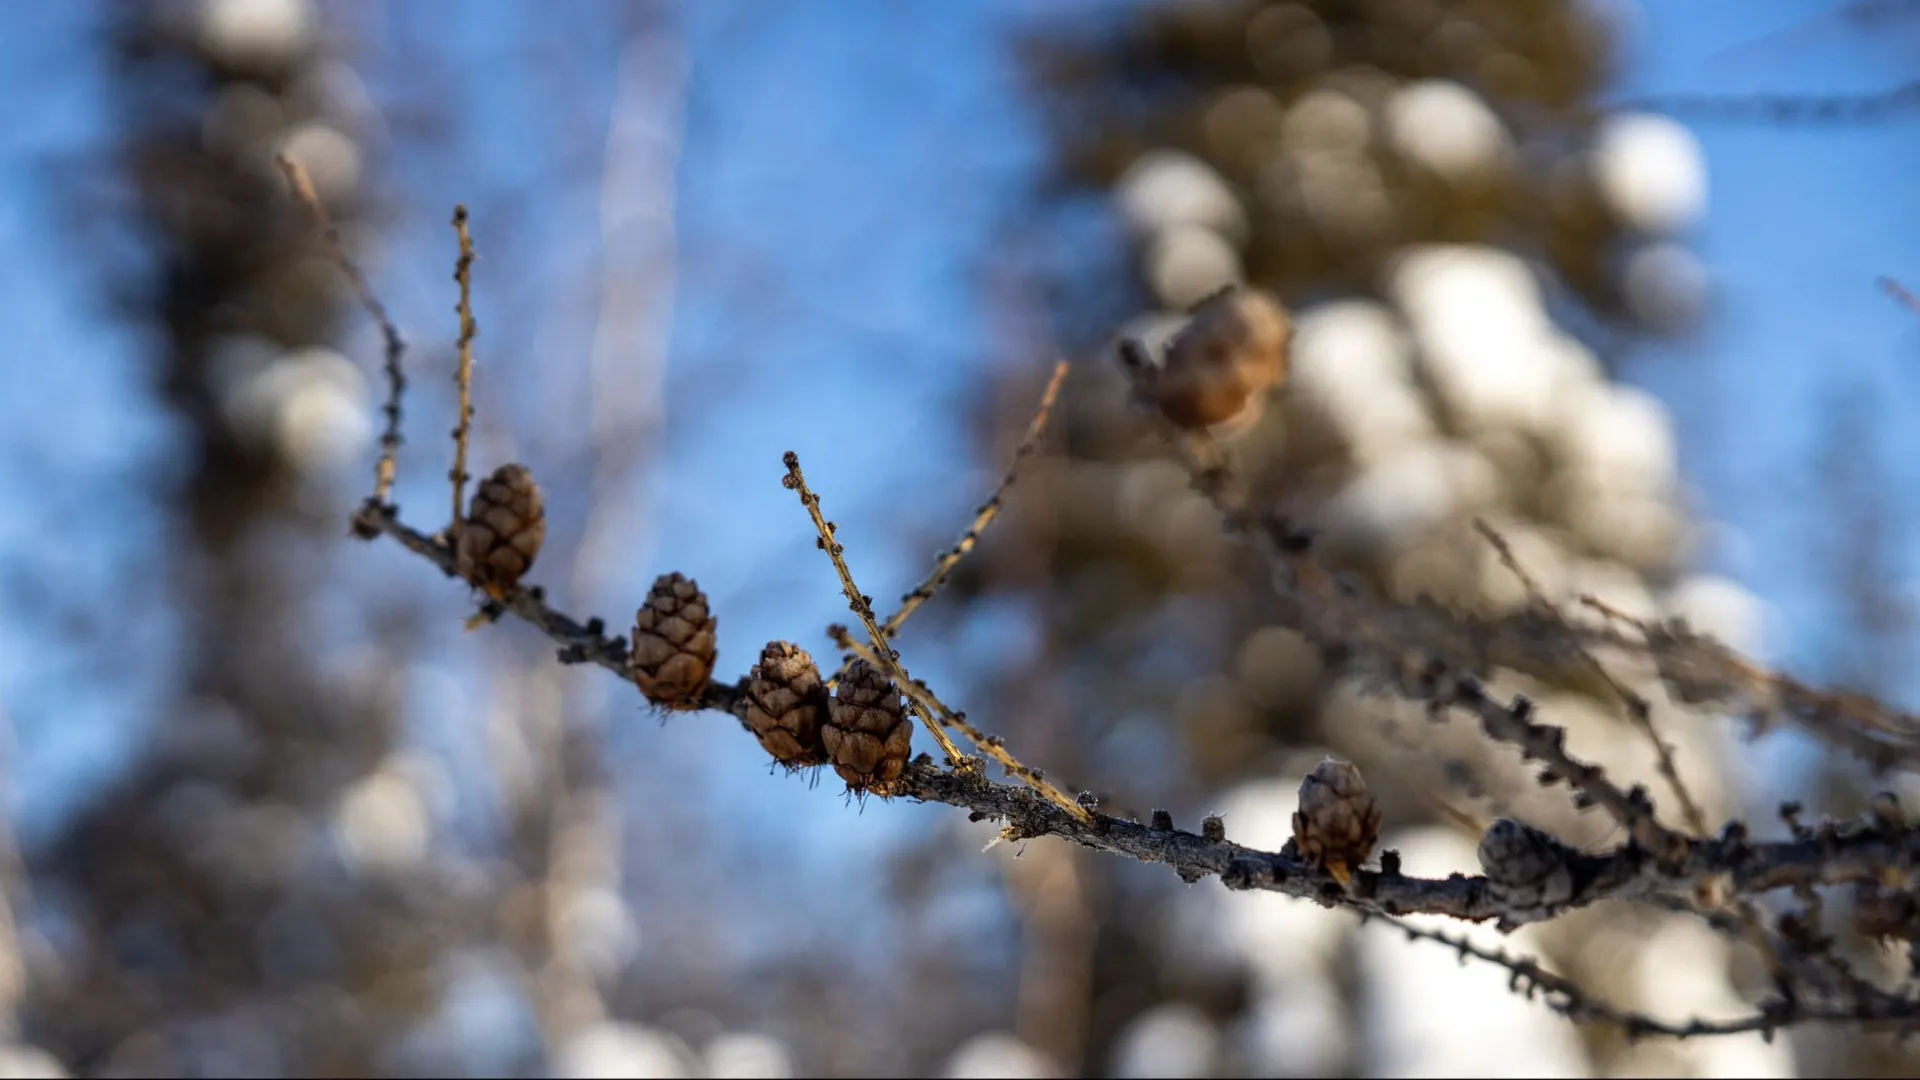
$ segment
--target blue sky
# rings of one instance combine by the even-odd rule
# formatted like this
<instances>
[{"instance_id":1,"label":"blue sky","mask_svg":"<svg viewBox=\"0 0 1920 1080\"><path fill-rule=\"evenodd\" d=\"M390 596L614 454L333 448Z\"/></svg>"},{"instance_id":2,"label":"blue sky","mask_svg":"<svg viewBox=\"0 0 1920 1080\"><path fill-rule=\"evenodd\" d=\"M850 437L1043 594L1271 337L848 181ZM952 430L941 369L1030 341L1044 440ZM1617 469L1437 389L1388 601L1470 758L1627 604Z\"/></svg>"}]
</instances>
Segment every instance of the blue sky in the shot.
<instances>
[{"instance_id":1,"label":"blue sky","mask_svg":"<svg viewBox=\"0 0 1920 1080\"><path fill-rule=\"evenodd\" d=\"M916 2L689 4L686 134L679 170L678 242L688 258L674 312L662 464L645 478L654 503L648 560L590 604L611 613L669 566L703 578L722 607L721 651L740 665L772 636L824 647L818 628L845 615L803 515L778 483L780 452L797 449L843 531L866 591L884 599L907 587L926 553L900 539L955 527L988 484L961 429L962 405L983 364L1020 361L994 355L976 269L1000 212L1015 200L1039 152L1001 38L1017 5ZM1711 169L1709 215L1692 240L1714 276L1712 319L1693 339L1638 350L1627 374L1669 402L1705 513L1735 529L1711 560L1779 609L1772 654L1793 664L1820 657L1823 610L1807 525L1821 409L1838 387L1862 387L1876 404L1892 508L1904 513L1916 470L1911 415L1920 392L1920 323L1873 287L1883 273L1920 285L1920 190L1913 186L1918 116L1884 124L1831 127L1696 123ZM139 493L74 505L43 479L128 476L167 447L143 411L135 336L100 316L97 284L48 206L46 155L83 149L102 129L98 78L87 50L85 8L23 4L0 7L0 79L34 87L0 95L0 306L10 345L0 356L0 512L0 549L61 581L82 581L123 542L140 542ZM537 345L553 370L585 363L585 335L564 327L549 339L499 323L518 304L565 308L564 288L542 272L592 257L593 183L533 200L504 194L508 180L543 175L540 101L480 75L528 34L534 8L484 5L447 33L424 15L373 11L390 70L409 47L475 111L438 161L392 147L404 210L377 273L422 365L438 362L448 339L445 206L471 200L485 260L489 215L516 213L534 242L525 263L498 252L481 266L482 361L515 387L514 357ZM1621 94L1874 91L1913 78L1920 17L1862 34L1829 17L1836 3L1651 0L1640 5ZM47 674L51 653L0 612L0 700L19 729L18 799L30 829L122 758L140 722L139 683ZM759 778L757 748L737 738L716 756L695 724L616 726L614 753L639 747L748 780L770 821L842 813L837 800ZM615 53L612 42L584 40L565 79L595 102L582 115L603 124ZM438 507L432 397L426 397L402 504ZM343 552L336 571L401 579L413 569L390 549ZM414 584L450 622L464 610L459 591L435 579ZM742 325L743 286L771 324ZM363 328L353 350L371 368L377 353ZM451 666L474 661L450 635ZM920 675L954 678L931 660Z\"/></svg>"}]
</instances>

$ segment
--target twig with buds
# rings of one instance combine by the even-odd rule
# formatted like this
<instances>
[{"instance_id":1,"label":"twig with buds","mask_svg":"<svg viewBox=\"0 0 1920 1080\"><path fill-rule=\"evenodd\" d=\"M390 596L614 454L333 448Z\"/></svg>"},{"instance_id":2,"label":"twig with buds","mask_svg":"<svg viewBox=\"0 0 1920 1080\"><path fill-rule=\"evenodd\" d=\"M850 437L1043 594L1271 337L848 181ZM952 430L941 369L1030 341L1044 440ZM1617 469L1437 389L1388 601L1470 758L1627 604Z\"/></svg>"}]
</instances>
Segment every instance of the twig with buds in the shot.
<instances>
[{"instance_id":1,"label":"twig with buds","mask_svg":"<svg viewBox=\"0 0 1920 1080\"><path fill-rule=\"evenodd\" d=\"M636 621L633 643L606 634L602 619L579 621L548 606L538 586L522 584L545 535L541 495L524 465L504 465L479 487L463 519L437 537L412 529L381 498L370 500L357 515L361 536L385 536L488 595L490 609L513 614L559 643L561 662L597 664L630 680L663 709L728 712L792 770L831 763L854 791L954 805L976 820L1000 820L1006 840L1053 836L1093 849L1168 865L1187 882L1217 874L1228 889L1270 891L1377 916L1438 915L1514 928L1610 899L1709 909L1781 889L1795 890L1809 910L1782 923L1781 996L1750 1019L1672 1024L1607 1008L1532 963L1422 929L1395 925L1513 971L1517 988L1543 990L1556 1009L1574 1018L1617 1023L1634 1035L1694 1036L1771 1029L1807 1020L1920 1021L1920 1001L1871 986L1850 972L1818 933L1817 886L1848 885L1876 904L1873 926L1905 936L1920 922L1907 900L1920 867L1920 829L1906 824L1885 798L1862 820L1806 828L1789 814L1792 839L1755 843L1737 822L1712 837L1679 833L1658 824L1645 788L1621 789L1598 767L1566 752L1563 729L1539 722L1527 700L1496 701L1468 664L1423 645L1408 632L1447 627L1443 611L1376 602L1313 563L1310 536L1251 510L1205 432L1175 432L1196 487L1215 501L1232 530L1252 540L1268 560L1283 620L1317 644L1329 659L1428 705L1436 717L1457 706L1477 715L1486 734L1545 764L1544 781L1562 781L1627 826L1628 842L1613 851L1587 854L1512 818L1492 822L1478 845L1481 874L1428 879L1403 874L1397 852L1380 852L1377 869L1367 869L1381 825L1380 812L1352 764L1328 759L1304 782L1292 840L1279 852L1262 852L1230 842L1222 819L1209 817L1198 834L1177 829L1163 810L1145 823L1101 812L1093 799L1070 799L1037 773L994 755L1028 786L995 783L944 734L949 725L982 745L998 745L907 673L845 563L840 544L791 453L784 482L804 504L870 643L840 637L856 661L830 701L804 650L771 642L750 674L730 685L712 678L714 618L699 587L677 574L662 575ZM900 690L953 767L938 768L927 755L908 761L911 725L902 713Z\"/></svg>"}]
</instances>

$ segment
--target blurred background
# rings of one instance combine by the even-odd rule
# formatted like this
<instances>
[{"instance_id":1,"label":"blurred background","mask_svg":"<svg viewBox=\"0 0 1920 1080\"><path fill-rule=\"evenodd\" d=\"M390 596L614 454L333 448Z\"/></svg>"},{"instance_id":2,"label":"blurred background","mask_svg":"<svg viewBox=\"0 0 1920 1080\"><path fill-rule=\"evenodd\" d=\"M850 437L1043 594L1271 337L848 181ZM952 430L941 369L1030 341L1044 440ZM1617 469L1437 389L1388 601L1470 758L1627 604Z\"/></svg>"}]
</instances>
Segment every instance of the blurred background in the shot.
<instances>
[{"instance_id":1,"label":"blurred background","mask_svg":"<svg viewBox=\"0 0 1920 1080\"><path fill-rule=\"evenodd\" d=\"M1329 751L1362 764L1410 873L1473 869L1474 829L1513 814L1595 847L1620 838L1476 738L1357 694L1263 606L1260 576L1135 415L1099 351L1117 328L1161 341L1189 303L1234 280L1273 288L1299 316L1292 388L1229 446L1262 495L1324 531L1327 557L1396 597L1498 614L1526 598L1470 524L1485 516L1556 600L1588 591L1635 615L1680 614L1767 662L1911 705L1919 319L1875 285L1881 274L1918 286L1920 2L1575 0L596 2L438 6L304 0L170 0L0 7L0 707L6 802L0 942L0 1074L15 1076L1635 1076L1913 1075L1913 1052L1845 1030L1635 1046L1508 994L1504 974L1303 902L1239 894L1046 840L1006 846L950 808L846 800L833 780L784 775L724 716L657 718L605 671L557 666L547 641L514 621L464 634L468 594L392 544L346 539L378 447L381 342L270 167L279 151L302 162L412 346L398 504L417 528L445 524L453 403L453 204L471 208L478 257L475 471L526 461L548 495L549 539L533 576L561 608L623 628L656 573L686 572L713 597L725 679L780 637L827 659L844 602L780 476L780 452L798 450L867 591L884 600L909 589L995 483L1059 354L1079 360L1044 448L975 558L900 640L906 663L1034 765L1128 813L1224 814L1234 840L1279 847L1301 774ZM1666 1018L1736 1016L1766 990L1752 953L1665 911L1603 905L1514 938L1603 997ZM1710 819L1749 815L1765 837L1780 798L1847 813L1883 783L1809 738L1684 711L1641 685ZM1503 670L1494 684L1538 698L1583 754L1657 784L1650 749L1590 677ZM1853 941L1858 961L1892 976L1898 958Z\"/></svg>"}]
</instances>

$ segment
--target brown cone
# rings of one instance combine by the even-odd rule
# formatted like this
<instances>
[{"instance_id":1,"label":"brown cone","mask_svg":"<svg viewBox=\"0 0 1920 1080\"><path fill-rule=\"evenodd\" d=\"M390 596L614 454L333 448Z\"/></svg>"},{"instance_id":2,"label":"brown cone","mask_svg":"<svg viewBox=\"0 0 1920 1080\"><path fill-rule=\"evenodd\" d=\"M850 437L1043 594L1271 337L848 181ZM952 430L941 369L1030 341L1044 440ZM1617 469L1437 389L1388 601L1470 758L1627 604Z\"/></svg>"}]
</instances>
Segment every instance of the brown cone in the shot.
<instances>
[{"instance_id":1,"label":"brown cone","mask_svg":"<svg viewBox=\"0 0 1920 1080\"><path fill-rule=\"evenodd\" d=\"M1292 324L1286 309L1271 295L1256 289L1230 286L1195 306L1188 322L1171 340L1153 385L1154 396L1164 414L1183 428L1198 429L1249 418L1249 405L1258 402L1267 391L1284 383L1288 372Z\"/></svg>"},{"instance_id":2,"label":"brown cone","mask_svg":"<svg viewBox=\"0 0 1920 1080\"><path fill-rule=\"evenodd\" d=\"M894 794L909 757L912 727L898 692L889 679L865 661L856 659L839 683L821 739L837 774L855 791L866 791L885 797Z\"/></svg>"},{"instance_id":3,"label":"brown cone","mask_svg":"<svg viewBox=\"0 0 1920 1080\"><path fill-rule=\"evenodd\" d=\"M503 464L479 485L471 499L468 514L459 531L456 567L461 576L497 600L513 590L532 564L545 538L544 501L529 469L520 463Z\"/></svg>"},{"instance_id":4,"label":"brown cone","mask_svg":"<svg viewBox=\"0 0 1920 1080\"><path fill-rule=\"evenodd\" d=\"M1321 868L1345 886L1351 881L1352 873L1368 859L1380 833L1381 811L1368 793L1359 770L1350 763L1329 758L1317 765L1301 784L1298 809L1292 819L1295 844L1301 858Z\"/></svg>"},{"instance_id":5,"label":"brown cone","mask_svg":"<svg viewBox=\"0 0 1920 1080\"><path fill-rule=\"evenodd\" d=\"M827 759L820 728L830 706L819 671L808 652L791 643L777 641L766 644L759 662L752 668L747 685L745 720L763 747L778 761L792 769L819 765Z\"/></svg>"},{"instance_id":6,"label":"brown cone","mask_svg":"<svg viewBox=\"0 0 1920 1080\"><path fill-rule=\"evenodd\" d=\"M708 600L694 581L676 572L658 576L645 603L637 611L628 662L630 675L649 701L666 709L697 710L715 665L717 617L710 614Z\"/></svg>"}]
</instances>

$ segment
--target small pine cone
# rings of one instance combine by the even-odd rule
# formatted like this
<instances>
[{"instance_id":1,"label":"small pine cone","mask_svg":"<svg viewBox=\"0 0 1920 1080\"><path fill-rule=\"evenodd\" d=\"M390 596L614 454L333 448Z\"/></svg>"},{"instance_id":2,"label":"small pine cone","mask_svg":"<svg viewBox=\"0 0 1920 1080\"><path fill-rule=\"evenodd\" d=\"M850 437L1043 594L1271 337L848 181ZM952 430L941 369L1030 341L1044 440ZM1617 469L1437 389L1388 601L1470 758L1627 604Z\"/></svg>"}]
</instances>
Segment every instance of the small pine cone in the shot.
<instances>
[{"instance_id":1,"label":"small pine cone","mask_svg":"<svg viewBox=\"0 0 1920 1080\"><path fill-rule=\"evenodd\" d=\"M504 464L478 486L471 499L468 513L458 533L457 571L465 579L498 600L513 589L532 564L545 538L544 501L529 469L520 463Z\"/></svg>"},{"instance_id":2,"label":"small pine cone","mask_svg":"<svg viewBox=\"0 0 1920 1080\"><path fill-rule=\"evenodd\" d=\"M1230 422L1252 422L1265 392L1284 383L1288 372L1292 324L1285 308L1269 294L1257 289L1230 286L1196 305L1187 324L1171 339L1154 384L1154 395L1163 413L1184 429L1199 429Z\"/></svg>"},{"instance_id":3,"label":"small pine cone","mask_svg":"<svg viewBox=\"0 0 1920 1080\"><path fill-rule=\"evenodd\" d=\"M715 666L717 617L709 613L708 598L692 580L676 572L657 577L644 604L637 611L628 661L630 675L649 701L666 709L697 710Z\"/></svg>"},{"instance_id":4,"label":"small pine cone","mask_svg":"<svg viewBox=\"0 0 1920 1080\"><path fill-rule=\"evenodd\" d=\"M864 660L855 660L838 686L822 736L824 748L838 775L855 791L868 791L883 797L891 796L909 758L913 724L903 708L899 692L887 677Z\"/></svg>"},{"instance_id":5,"label":"small pine cone","mask_svg":"<svg viewBox=\"0 0 1920 1080\"><path fill-rule=\"evenodd\" d=\"M1344 886L1351 882L1353 872L1367 860L1378 838L1381 821L1381 810L1368 793L1359 770L1350 763L1329 758L1319 763L1303 781L1299 793L1299 808L1292 817L1295 845L1300 856L1308 863L1321 867Z\"/></svg>"},{"instance_id":6,"label":"small pine cone","mask_svg":"<svg viewBox=\"0 0 1920 1080\"><path fill-rule=\"evenodd\" d=\"M819 671L808 652L791 643L777 641L766 644L760 661L752 668L746 690L745 721L760 743L774 758L792 770L817 765L827 760L820 728L830 706Z\"/></svg>"},{"instance_id":7,"label":"small pine cone","mask_svg":"<svg viewBox=\"0 0 1920 1080\"><path fill-rule=\"evenodd\" d=\"M1507 909L1502 924L1522 924L1550 917L1571 900L1574 893L1573 864L1576 853L1551 835L1515 820L1502 818L1494 822L1486 831L1478 847L1478 857L1494 899Z\"/></svg>"}]
</instances>

